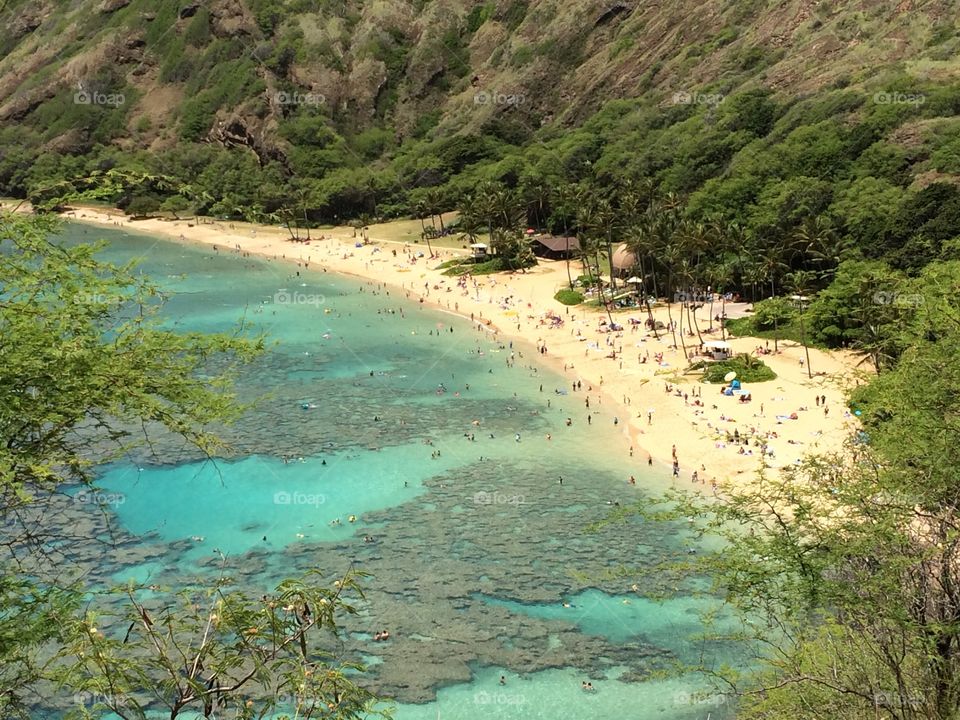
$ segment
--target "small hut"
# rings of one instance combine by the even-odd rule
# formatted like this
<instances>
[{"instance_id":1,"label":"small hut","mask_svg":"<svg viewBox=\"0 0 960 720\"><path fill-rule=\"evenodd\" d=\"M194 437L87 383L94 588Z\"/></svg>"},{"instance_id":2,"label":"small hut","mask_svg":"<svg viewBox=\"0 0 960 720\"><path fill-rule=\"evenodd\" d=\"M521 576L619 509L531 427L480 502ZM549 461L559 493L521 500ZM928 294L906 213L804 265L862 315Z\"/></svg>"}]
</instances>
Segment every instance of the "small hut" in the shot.
<instances>
[{"instance_id":1,"label":"small hut","mask_svg":"<svg viewBox=\"0 0 960 720\"><path fill-rule=\"evenodd\" d=\"M543 235L533 237L533 253L539 257L555 260L573 258L579 253L580 249L579 238L572 236L565 237L559 236Z\"/></svg>"},{"instance_id":2,"label":"small hut","mask_svg":"<svg viewBox=\"0 0 960 720\"><path fill-rule=\"evenodd\" d=\"M481 243L474 243L470 245L471 252L474 259L482 260L487 258L487 254L488 248L487 244Z\"/></svg>"},{"instance_id":3,"label":"small hut","mask_svg":"<svg viewBox=\"0 0 960 720\"><path fill-rule=\"evenodd\" d=\"M626 274L631 273L638 264L637 258L635 254L629 250L626 244L620 244L614 251L612 261L614 272L619 276Z\"/></svg>"},{"instance_id":4,"label":"small hut","mask_svg":"<svg viewBox=\"0 0 960 720\"><path fill-rule=\"evenodd\" d=\"M716 340L711 340L703 343L705 353L711 355L714 361L719 361L726 360L730 358L732 354L731 346L728 342Z\"/></svg>"}]
</instances>

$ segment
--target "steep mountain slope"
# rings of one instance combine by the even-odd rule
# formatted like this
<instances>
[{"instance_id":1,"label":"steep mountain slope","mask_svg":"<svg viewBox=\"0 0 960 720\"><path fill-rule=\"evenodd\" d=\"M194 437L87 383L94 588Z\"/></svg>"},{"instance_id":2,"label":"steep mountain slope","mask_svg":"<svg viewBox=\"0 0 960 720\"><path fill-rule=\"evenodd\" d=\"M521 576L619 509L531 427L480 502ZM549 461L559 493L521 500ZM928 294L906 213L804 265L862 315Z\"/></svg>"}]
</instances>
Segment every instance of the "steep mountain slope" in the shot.
<instances>
[{"instance_id":1,"label":"steep mountain slope","mask_svg":"<svg viewBox=\"0 0 960 720\"><path fill-rule=\"evenodd\" d=\"M924 77L954 76L960 68L954 58L958 43L950 1L905 0L895 7L878 0L847 0L839 2L740 0L680 0L653 2L602 0L228 0L14 0L0 13L0 122L24 124L40 133L47 149L81 153L102 142L157 150L185 140L251 146L262 159L286 157L286 144L277 131L298 105L313 105L339 133L350 137L377 127L390 128L390 140L373 135L365 139L376 147L433 132L478 131L495 116L509 116L521 137L546 124L577 125L611 99L644 96L666 103L677 93L729 93L741 87L766 86L781 94L804 94L840 84L862 83L893 67ZM112 94L125 98L114 118L90 124L66 106L84 91L95 102Z\"/></svg>"}]
</instances>

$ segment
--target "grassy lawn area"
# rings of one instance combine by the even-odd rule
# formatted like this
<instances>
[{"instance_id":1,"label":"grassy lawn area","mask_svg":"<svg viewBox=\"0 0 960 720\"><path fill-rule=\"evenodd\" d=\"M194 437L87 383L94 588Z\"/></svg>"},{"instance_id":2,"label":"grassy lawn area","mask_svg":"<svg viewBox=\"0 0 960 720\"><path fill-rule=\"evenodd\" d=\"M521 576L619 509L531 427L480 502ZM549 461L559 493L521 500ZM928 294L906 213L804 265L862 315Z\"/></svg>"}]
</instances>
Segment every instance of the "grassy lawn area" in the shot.
<instances>
[{"instance_id":1,"label":"grassy lawn area","mask_svg":"<svg viewBox=\"0 0 960 720\"><path fill-rule=\"evenodd\" d=\"M734 337L750 336L773 341L774 339L801 342L800 321L795 318L780 325L778 329L761 329L757 328L753 317L744 317L736 319L727 319L726 328L730 335Z\"/></svg>"}]
</instances>

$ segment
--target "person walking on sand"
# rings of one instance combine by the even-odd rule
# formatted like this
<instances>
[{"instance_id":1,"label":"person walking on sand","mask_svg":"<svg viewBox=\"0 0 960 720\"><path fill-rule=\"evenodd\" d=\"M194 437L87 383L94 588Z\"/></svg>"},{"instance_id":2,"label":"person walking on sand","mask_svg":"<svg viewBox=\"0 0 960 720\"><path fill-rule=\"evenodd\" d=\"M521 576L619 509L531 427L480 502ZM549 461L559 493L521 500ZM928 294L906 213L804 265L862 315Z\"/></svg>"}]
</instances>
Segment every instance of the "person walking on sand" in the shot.
<instances>
[{"instance_id":1,"label":"person walking on sand","mask_svg":"<svg viewBox=\"0 0 960 720\"><path fill-rule=\"evenodd\" d=\"M648 425L652 425L652 419L654 411L653 408L649 408L647 412L648 421Z\"/></svg>"}]
</instances>

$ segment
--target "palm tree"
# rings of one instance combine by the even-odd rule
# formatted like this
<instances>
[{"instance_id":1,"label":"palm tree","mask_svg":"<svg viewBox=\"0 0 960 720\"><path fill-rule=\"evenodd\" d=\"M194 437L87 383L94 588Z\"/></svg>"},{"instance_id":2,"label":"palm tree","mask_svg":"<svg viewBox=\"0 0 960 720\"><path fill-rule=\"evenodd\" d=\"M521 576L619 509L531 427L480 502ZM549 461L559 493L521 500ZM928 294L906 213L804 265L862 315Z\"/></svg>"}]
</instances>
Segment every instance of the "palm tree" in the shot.
<instances>
[{"instance_id":1,"label":"palm tree","mask_svg":"<svg viewBox=\"0 0 960 720\"><path fill-rule=\"evenodd\" d=\"M430 187L424 195L424 201L432 222L434 215L438 216L440 222L441 232L445 231L445 228L442 215L445 202L445 198L439 188L435 187Z\"/></svg>"},{"instance_id":2,"label":"palm tree","mask_svg":"<svg viewBox=\"0 0 960 720\"><path fill-rule=\"evenodd\" d=\"M607 219L600 200L591 199L581 206L577 216L578 225L584 230L580 238L581 251L584 257L593 256L596 269L595 278L599 302L606 309L609 323L612 324L612 313L603 291L602 278L599 271L600 263L600 253L605 241L604 234Z\"/></svg>"},{"instance_id":3,"label":"palm tree","mask_svg":"<svg viewBox=\"0 0 960 720\"><path fill-rule=\"evenodd\" d=\"M645 214L632 218L627 231L626 242L628 250L636 256L640 271L640 276L642 280L641 289L648 313L648 320L656 338L659 339L650 303L649 292L646 286L646 273L645 260L649 255L650 259L651 274L653 278L654 294L656 290L655 274L653 270L653 261L652 257L656 246L656 237L651 227L650 218Z\"/></svg>"},{"instance_id":4,"label":"palm tree","mask_svg":"<svg viewBox=\"0 0 960 720\"><path fill-rule=\"evenodd\" d=\"M492 250L493 244L493 233L495 226L494 220L496 215L498 198L497 199L498 187L493 183L487 182L479 185L472 197L473 205L477 214L478 218L482 218L489 234L489 243Z\"/></svg>"},{"instance_id":5,"label":"palm tree","mask_svg":"<svg viewBox=\"0 0 960 720\"><path fill-rule=\"evenodd\" d=\"M566 270L570 289L574 288L570 266L570 251L569 242L570 234L569 219L576 216L576 210L583 197L583 189L576 185L569 184L559 187L555 194L554 212L559 214L563 221L563 231L566 242Z\"/></svg>"},{"instance_id":6,"label":"palm tree","mask_svg":"<svg viewBox=\"0 0 960 720\"><path fill-rule=\"evenodd\" d=\"M808 378L812 378L812 369L810 365L809 349L806 342L803 303L806 296L811 290L814 274L810 271L800 270L792 273L786 277L788 285L789 291L799 297L800 308L799 317L801 340L805 353Z\"/></svg>"},{"instance_id":7,"label":"palm tree","mask_svg":"<svg viewBox=\"0 0 960 720\"><path fill-rule=\"evenodd\" d=\"M672 279L676 268L682 256L679 246L671 241L662 251L662 259L668 274L668 287L672 288ZM673 339L673 347L677 347L676 338L676 331L672 317L672 293L668 291L666 298L668 313L668 319ZM684 358L688 358L682 334L682 310L680 323L681 336L681 343L683 347Z\"/></svg>"},{"instance_id":8,"label":"palm tree","mask_svg":"<svg viewBox=\"0 0 960 720\"><path fill-rule=\"evenodd\" d=\"M677 266L677 274L681 281L687 289L684 293L682 307L686 308L688 323L688 330L693 327L696 331L700 345L704 343L696 322L696 314L698 294L696 287L694 275L694 268L687 257L682 256Z\"/></svg>"},{"instance_id":9,"label":"palm tree","mask_svg":"<svg viewBox=\"0 0 960 720\"><path fill-rule=\"evenodd\" d=\"M597 260L599 265L599 254L601 247L605 246L610 274L611 290L614 294L616 290L616 275L613 260L613 239L617 226L617 213L608 200L604 198L597 201L593 211L593 228L602 245L597 248Z\"/></svg>"},{"instance_id":10,"label":"palm tree","mask_svg":"<svg viewBox=\"0 0 960 720\"><path fill-rule=\"evenodd\" d=\"M477 204L472 196L468 195L462 198L459 204L460 218L459 224L460 234L460 239L469 244L475 243L478 237L482 223L477 210Z\"/></svg>"},{"instance_id":11,"label":"palm tree","mask_svg":"<svg viewBox=\"0 0 960 720\"><path fill-rule=\"evenodd\" d=\"M781 260L781 254L785 250L770 248L764 256L759 260L759 273L761 278L765 281L769 280L771 288L771 300L776 299L776 278L785 271L789 270L789 266ZM779 313L775 311L773 315L774 321L774 331L775 351L778 351L779 327Z\"/></svg>"},{"instance_id":12,"label":"palm tree","mask_svg":"<svg viewBox=\"0 0 960 720\"><path fill-rule=\"evenodd\" d=\"M718 264L710 268L710 278L716 292L720 294L721 302L720 326L721 330L721 340L725 340L726 327L725 318L725 303L726 297L725 290L732 277L732 272L728 264ZM711 306L710 311L712 328L713 306L713 297L711 294Z\"/></svg>"},{"instance_id":13,"label":"palm tree","mask_svg":"<svg viewBox=\"0 0 960 720\"><path fill-rule=\"evenodd\" d=\"M431 259L433 256L432 246L430 243L430 235L432 234L427 232L425 227L424 220L428 213L428 207L425 201L421 199L415 206L415 210L417 217L421 222L422 231L421 238L426 240Z\"/></svg>"},{"instance_id":14,"label":"palm tree","mask_svg":"<svg viewBox=\"0 0 960 720\"><path fill-rule=\"evenodd\" d=\"M801 254L805 265L808 261L824 276L832 273L840 262L845 247L839 244L837 236L834 229L828 220L822 216L808 217L795 231L792 238L797 251Z\"/></svg>"},{"instance_id":15,"label":"palm tree","mask_svg":"<svg viewBox=\"0 0 960 720\"><path fill-rule=\"evenodd\" d=\"M535 227L540 228L544 227L547 215L546 209L550 207L555 198L555 194L547 184L538 178L526 178L521 185L521 193L527 205L528 213L531 209Z\"/></svg>"}]
</instances>

